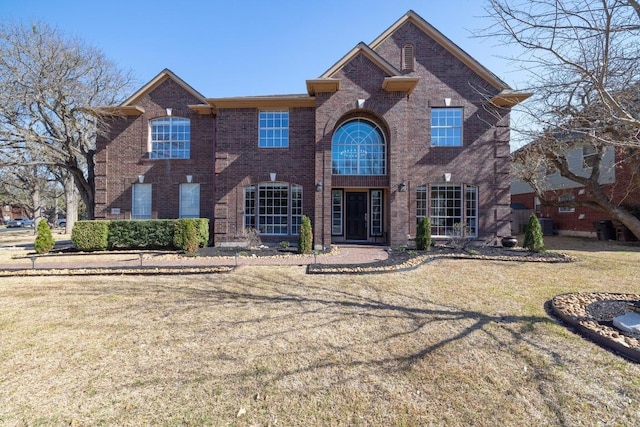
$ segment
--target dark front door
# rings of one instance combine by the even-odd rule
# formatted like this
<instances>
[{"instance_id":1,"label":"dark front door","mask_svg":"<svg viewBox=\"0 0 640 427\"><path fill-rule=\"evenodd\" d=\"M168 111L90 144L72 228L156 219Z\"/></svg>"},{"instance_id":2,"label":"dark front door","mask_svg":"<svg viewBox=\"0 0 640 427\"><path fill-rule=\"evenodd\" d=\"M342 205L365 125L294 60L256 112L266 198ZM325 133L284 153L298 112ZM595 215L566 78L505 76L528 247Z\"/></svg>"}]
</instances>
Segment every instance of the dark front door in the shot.
<instances>
[{"instance_id":1,"label":"dark front door","mask_svg":"<svg viewBox=\"0 0 640 427\"><path fill-rule=\"evenodd\" d=\"M367 240L367 192L352 192L350 193L346 193L346 240Z\"/></svg>"}]
</instances>

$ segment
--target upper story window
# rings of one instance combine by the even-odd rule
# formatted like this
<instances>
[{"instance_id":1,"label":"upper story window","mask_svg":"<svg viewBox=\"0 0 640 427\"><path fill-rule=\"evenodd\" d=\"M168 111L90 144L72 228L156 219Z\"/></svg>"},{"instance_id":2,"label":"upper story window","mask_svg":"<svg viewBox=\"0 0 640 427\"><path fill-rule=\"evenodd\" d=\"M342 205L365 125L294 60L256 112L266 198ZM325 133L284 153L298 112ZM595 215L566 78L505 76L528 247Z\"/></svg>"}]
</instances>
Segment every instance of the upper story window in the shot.
<instances>
[{"instance_id":1,"label":"upper story window","mask_svg":"<svg viewBox=\"0 0 640 427\"><path fill-rule=\"evenodd\" d=\"M151 148L150 158L155 159L186 159L190 158L190 119L175 117L163 117L165 118L155 119L150 121Z\"/></svg>"},{"instance_id":2,"label":"upper story window","mask_svg":"<svg viewBox=\"0 0 640 427\"><path fill-rule=\"evenodd\" d=\"M384 175L386 171L386 147L384 138L381 129L371 122L363 119L356 119L343 123L335 132L332 139L332 174L337 175Z\"/></svg>"},{"instance_id":3,"label":"upper story window","mask_svg":"<svg viewBox=\"0 0 640 427\"><path fill-rule=\"evenodd\" d=\"M403 46L402 51L402 71L413 71L415 68L414 61L415 63L414 54L414 47L412 43L408 43Z\"/></svg>"},{"instance_id":4,"label":"upper story window","mask_svg":"<svg viewBox=\"0 0 640 427\"><path fill-rule=\"evenodd\" d=\"M457 147L462 146L462 132L463 112L463 108L431 108L431 145L439 147Z\"/></svg>"},{"instance_id":5,"label":"upper story window","mask_svg":"<svg viewBox=\"0 0 640 427\"><path fill-rule=\"evenodd\" d=\"M575 195L572 193L564 193L566 194L561 194L558 198L558 202L574 202L575 200ZM571 212L575 212L575 207L571 206L562 206L558 207L558 212L563 213Z\"/></svg>"},{"instance_id":6,"label":"upper story window","mask_svg":"<svg viewBox=\"0 0 640 427\"><path fill-rule=\"evenodd\" d=\"M258 146L262 148L285 148L289 146L289 111L260 111L259 116L259 139Z\"/></svg>"}]
</instances>

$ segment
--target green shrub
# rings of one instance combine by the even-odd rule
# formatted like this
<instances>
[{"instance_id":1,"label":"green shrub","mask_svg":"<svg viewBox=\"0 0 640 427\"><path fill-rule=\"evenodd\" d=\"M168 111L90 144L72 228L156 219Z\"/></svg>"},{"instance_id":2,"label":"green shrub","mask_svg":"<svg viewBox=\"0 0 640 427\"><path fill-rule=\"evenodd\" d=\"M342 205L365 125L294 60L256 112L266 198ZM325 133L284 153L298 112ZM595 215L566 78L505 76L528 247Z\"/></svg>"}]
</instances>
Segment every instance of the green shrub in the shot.
<instances>
[{"instance_id":1,"label":"green shrub","mask_svg":"<svg viewBox=\"0 0 640 427\"><path fill-rule=\"evenodd\" d=\"M311 224L309 217L305 215L302 216L298 245L298 252L302 254L310 253L312 250L312 241L313 237L312 233Z\"/></svg>"},{"instance_id":2,"label":"green shrub","mask_svg":"<svg viewBox=\"0 0 640 427\"><path fill-rule=\"evenodd\" d=\"M205 246L201 243L208 240L208 223L206 223L206 238L202 239L201 223L202 223L201 219L180 219L175 221L173 240L173 246L186 252L187 253L196 253L199 246Z\"/></svg>"},{"instance_id":3,"label":"green shrub","mask_svg":"<svg viewBox=\"0 0 640 427\"><path fill-rule=\"evenodd\" d=\"M184 251L188 254L194 254L197 252L199 245L197 230L194 221L187 221L185 229L185 244Z\"/></svg>"},{"instance_id":4,"label":"green shrub","mask_svg":"<svg viewBox=\"0 0 640 427\"><path fill-rule=\"evenodd\" d=\"M196 231L198 236L199 247L206 247L209 243L209 218L194 218L193 220L196 227Z\"/></svg>"},{"instance_id":5,"label":"green shrub","mask_svg":"<svg viewBox=\"0 0 640 427\"><path fill-rule=\"evenodd\" d=\"M53 249L55 242L53 238L51 230L46 220L42 220L38 223L37 230L37 236L34 243L36 253L41 254L47 253Z\"/></svg>"},{"instance_id":6,"label":"green shrub","mask_svg":"<svg viewBox=\"0 0 640 427\"><path fill-rule=\"evenodd\" d=\"M542 252L545 250L544 246L542 229L539 221L535 214L531 214L527 225L525 231L523 247L531 251L536 252Z\"/></svg>"},{"instance_id":7,"label":"green shrub","mask_svg":"<svg viewBox=\"0 0 640 427\"><path fill-rule=\"evenodd\" d=\"M108 240L108 247L116 249L131 249L152 248L163 249L173 247L174 224L175 220L116 220L111 222L109 229Z\"/></svg>"},{"instance_id":8,"label":"green shrub","mask_svg":"<svg viewBox=\"0 0 640 427\"><path fill-rule=\"evenodd\" d=\"M91 220L89 221L77 221L74 225L71 238L74 245L79 251L102 251L108 249L109 227L110 221L101 221Z\"/></svg>"},{"instance_id":9,"label":"green shrub","mask_svg":"<svg viewBox=\"0 0 640 427\"><path fill-rule=\"evenodd\" d=\"M418 224L417 228L416 237L416 249L421 250L428 250L431 245L431 229L430 220L428 217L424 217Z\"/></svg>"}]
</instances>

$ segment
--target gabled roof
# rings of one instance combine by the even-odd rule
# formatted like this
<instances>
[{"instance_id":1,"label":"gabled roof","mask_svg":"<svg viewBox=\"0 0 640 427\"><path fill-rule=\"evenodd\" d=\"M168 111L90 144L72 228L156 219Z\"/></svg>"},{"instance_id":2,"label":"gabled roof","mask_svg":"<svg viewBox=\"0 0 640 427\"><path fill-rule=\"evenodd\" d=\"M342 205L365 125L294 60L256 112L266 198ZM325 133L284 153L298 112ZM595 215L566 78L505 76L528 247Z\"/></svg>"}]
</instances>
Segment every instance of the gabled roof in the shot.
<instances>
[{"instance_id":1,"label":"gabled roof","mask_svg":"<svg viewBox=\"0 0 640 427\"><path fill-rule=\"evenodd\" d=\"M134 106L139 99L153 90L168 79L172 80L195 98L199 100L201 104L207 104L206 98L194 89L169 69L165 68L149 82L137 91L120 105L120 107L129 107Z\"/></svg>"},{"instance_id":2,"label":"gabled roof","mask_svg":"<svg viewBox=\"0 0 640 427\"><path fill-rule=\"evenodd\" d=\"M362 54L370 60L384 72L389 76L399 76L403 74L393 66L370 47L364 43L361 42L324 73L320 77L321 79L326 78L332 78L335 74L337 72L359 54Z\"/></svg>"},{"instance_id":3,"label":"gabled roof","mask_svg":"<svg viewBox=\"0 0 640 427\"><path fill-rule=\"evenodd\" d=\"M364 43L360 43L318 78L313 80L307 80L307 90L310 95L314 95L319 92L337 92L340 87L340 80L333 77L337 72L359 54L363 54L381 69L387 76L383 84L383 89L389 91L405 91L409 96L418 83L419 78L404 75L375 51L377 48L400 28L408 22L413 24L445 49L500 92L490 100L495 105L501 107L511 107L528 98L533 94L511 89L508 84L499 78L412 10L408 12L368 45Z\"/></svg>"},{"instance_id":4,"label":"gabled roof","mask_svg":"<svg viewBox=\"0 0 640 427\"><path fill-rule=\"evenodd\" d=\"M340 87L340 80L333 78L335 74L356 57L361 54L371 61L387 75L383 84L383 89L389 91L403 91L410 94L418 83L419 78L405 76L397 69L362 41L351 50L317 79L307 80L307 90L310 95L314 95L318 92L336 92Z\"/></svg>"},{"instance_id":5,"label":"gabled roof","mask_svg":"<svg viewBox=\"0 0 640 427\"><path fill-rule=\"evenodd\" d=\"M510 89L509 85L503 81L467 53L444 35L420 16L412 10L410 10L373 41L369 46L374 50L401 27L407 22L411 22L440 45L497 89L501 90Z\"/></svg>"}]
</instances>

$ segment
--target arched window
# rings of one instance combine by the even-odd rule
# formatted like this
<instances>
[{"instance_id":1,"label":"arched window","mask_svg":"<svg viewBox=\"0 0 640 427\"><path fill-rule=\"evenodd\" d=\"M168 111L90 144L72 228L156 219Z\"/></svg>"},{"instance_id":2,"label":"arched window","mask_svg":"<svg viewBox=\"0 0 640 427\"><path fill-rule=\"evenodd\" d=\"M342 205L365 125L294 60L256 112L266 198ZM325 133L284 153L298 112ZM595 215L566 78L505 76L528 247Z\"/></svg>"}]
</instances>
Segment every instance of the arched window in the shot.
<instances>
[{"instance_id":1,"label":"arched window","mask_svg":"<svg viewBox=\"0 0 640 427\"><path fill-rule=\"evenodd\" d=\"M414 71L414 47L412 43L408 43L403 46L402 51L402 71Z\"/></svg>"},{"instance_id":2,"label":"arched window","mask_svg":"<svg viewBox=\"0 0 640 427\"><path fill-rule=\"evenodd\" d=\"M150 120L151 151L149 157L153 159L168 159L173 158L182 159L186 159L190 158L190 120L185 118L173 117L166 117L157 119Z\"/></svg>"},{"instance_id":3,"label":"arched window","mask_svg":"<svg viewBox=\"0 0 640 427\"><path fill-rule=\"evenodd\" d=\"M367 120L361 119L355 119L343 123L335 132L332 139L332 174L337 175L386 175L386 147L383 134L379 127Z\"/></svg>"}]
</instances>

